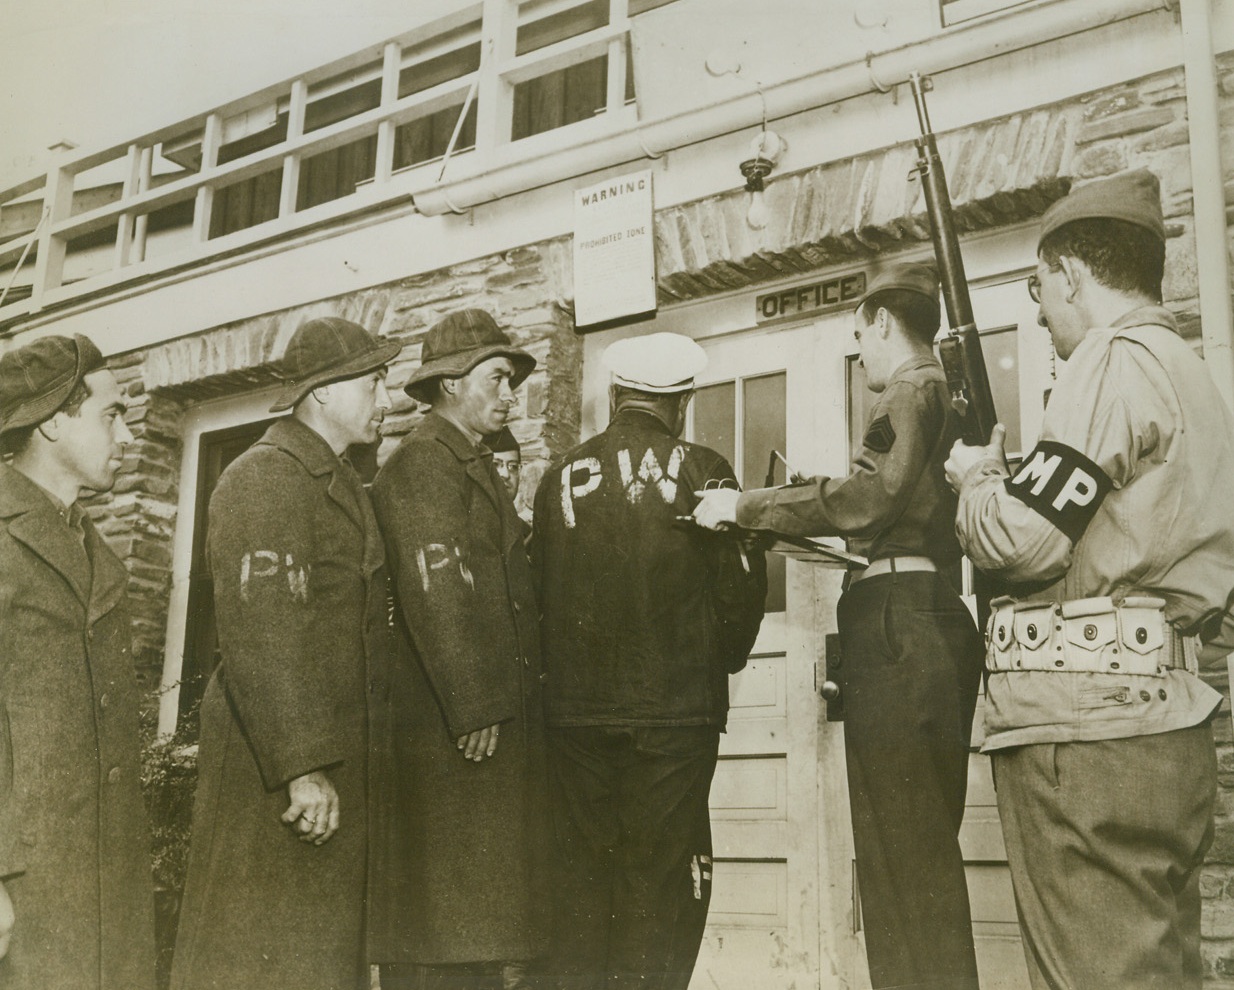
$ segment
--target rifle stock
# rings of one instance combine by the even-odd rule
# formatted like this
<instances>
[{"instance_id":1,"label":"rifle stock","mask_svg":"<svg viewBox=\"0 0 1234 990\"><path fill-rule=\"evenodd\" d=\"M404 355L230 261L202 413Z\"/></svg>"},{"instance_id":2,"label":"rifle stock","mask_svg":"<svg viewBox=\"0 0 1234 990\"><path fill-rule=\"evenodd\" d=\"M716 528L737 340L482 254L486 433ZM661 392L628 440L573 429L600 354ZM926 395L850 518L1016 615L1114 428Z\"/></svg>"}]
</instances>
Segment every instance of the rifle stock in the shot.
<instances>
[{"instance_id":1,"label":"rifle stock","mask_svg":"<svg viewBox=\"0 0 1234 990\"><path fill-rule=\"evenodd\" d=\"M930 125L924 95L929 83L914 71L909 78L921 133L915 140L918 158L916 169L921 181L950 329L939 345L940 356L954 408L961 418L963 439L970 444L987 444L997 418L978 331L976 327L944 170Z\"/></svg>"}]
</instances>

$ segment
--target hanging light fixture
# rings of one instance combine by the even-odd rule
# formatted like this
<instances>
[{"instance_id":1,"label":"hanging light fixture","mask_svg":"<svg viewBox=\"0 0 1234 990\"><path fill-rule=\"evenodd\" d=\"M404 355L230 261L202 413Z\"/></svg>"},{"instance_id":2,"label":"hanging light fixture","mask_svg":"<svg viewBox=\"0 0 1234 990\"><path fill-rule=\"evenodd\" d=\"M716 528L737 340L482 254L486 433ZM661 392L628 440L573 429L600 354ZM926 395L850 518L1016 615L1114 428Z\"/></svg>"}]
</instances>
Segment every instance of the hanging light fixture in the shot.
<instances>
[{"instance_id":1,"label":"hanging light fixture","mask_svg":"<svg viewBox=\"0 0 1234 990\"><path fill-rule=\"evenodd\" d=\"M766 226L769 216L764 197L764 180L771 172L783 153L785 145L783 139L773 131L768 131L765 127L752 140L750 146L752 157L742 162L739 167L742 175L746 179L745 188L751 195L750 204L747 213L747 222L753 229L761 229Z\"/></svg>"}]
</instances>

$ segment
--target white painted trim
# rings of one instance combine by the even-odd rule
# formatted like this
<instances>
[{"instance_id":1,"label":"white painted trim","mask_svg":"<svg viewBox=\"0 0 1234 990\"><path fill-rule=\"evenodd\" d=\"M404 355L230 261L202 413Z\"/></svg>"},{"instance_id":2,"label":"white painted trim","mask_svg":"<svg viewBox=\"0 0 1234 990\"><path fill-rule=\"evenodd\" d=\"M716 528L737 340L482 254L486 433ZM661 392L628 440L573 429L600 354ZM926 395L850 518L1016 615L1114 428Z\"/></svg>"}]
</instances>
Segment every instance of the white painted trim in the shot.
<instances>
[{"instance_id":1,"label":"white painted trim","mask_svg":"<svg viewBox=\"0 0 1234 990\"><path fill-rule=\"evenodd\" d=\"M270 418L269 407L278 391L277 385L239 397L212 400L191 406L185 416L182 433L182 450L177 511L173 539L171 584L165 641L164 659L159 694L158 735L167 737L174 732L178 715L179 685L183 662L183 649L186 630L199 463L200 441L203 434Z\"/></svg>"}]
</instances>

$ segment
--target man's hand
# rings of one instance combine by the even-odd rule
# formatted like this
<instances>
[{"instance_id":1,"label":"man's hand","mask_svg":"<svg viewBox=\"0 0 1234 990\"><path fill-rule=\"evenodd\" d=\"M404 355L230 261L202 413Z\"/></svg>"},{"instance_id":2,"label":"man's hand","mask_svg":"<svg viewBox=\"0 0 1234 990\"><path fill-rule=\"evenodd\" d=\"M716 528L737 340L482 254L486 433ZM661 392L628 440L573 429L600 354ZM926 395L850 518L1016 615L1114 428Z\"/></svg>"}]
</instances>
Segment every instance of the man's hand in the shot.
<instances>
[{"instance_id":1,"label":"man's hand","mask_svg":"<svg viewBox=\"0 0 1234 990\"><path fill-rule=\"evenodd\" d=\"M486 757L492 757L495 753L497 748L499 732L499 725L495 724L460 737L457 741L457 748L462 751L465 758L477 762L481 761Z\"/></svg>"},{"instance_id":2,"label":"man's hand","mask_svg":"<svg viewBox=\"0 0 1234 990\"><path fill-rule=\"evenodd\" d=\"M693 514L695 523L704 528L719 531L737 523L737 503L741 493L735 489L724 488L695 492L701 501L694 507Z\"/></svg>"},{"instance_id":3,"label":"man's hand","mask_svg":"<svg viewBox=\"0 0 1234 990\"><path fill-rule=\"evenodd\" d=\"M4 958L8 950L15 921L15 916L13 906L4 884L0 880L0 959Z\"/></svg>"},{"instance_id":4,"label":"man's hand","mask_svg":"<svg viewBox=\"0 0 1234 990\"><path fill-rule=\"evenodd\" d=\"M952 489L958 493L963 482L976 465L989 460L1007 472L1007 465L1004 445L1005 441L1006 427L1000 423L993 428L989 444L984 446L976 445L968 445L957 439L944 466L946 478Z\"/></svg>"},{"instance_id":5,"label":"man's hand","mask_svg":"<svg viewBox=\"0 0 1234 990\"><path fill-rule=\"evenodd\" d=\"M288 809L281 817L282 821L292 827L302 841L320 846L331 838L340 827L340 812L337 792L324 772L315 771L293 779L288 786L290 803Z\"/></svg>"}]
</instances>

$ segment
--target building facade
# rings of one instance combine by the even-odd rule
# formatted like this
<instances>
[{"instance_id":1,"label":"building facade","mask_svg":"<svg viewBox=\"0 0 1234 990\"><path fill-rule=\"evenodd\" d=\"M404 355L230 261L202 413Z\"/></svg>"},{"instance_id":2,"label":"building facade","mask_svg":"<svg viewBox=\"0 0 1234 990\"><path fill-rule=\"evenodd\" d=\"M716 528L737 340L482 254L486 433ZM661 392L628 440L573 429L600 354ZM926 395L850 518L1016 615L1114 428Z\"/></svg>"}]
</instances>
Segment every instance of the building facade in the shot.
<instances>
[{"instance_id":1,"label":"building facade","mask_svg":"<svg viewBox=\"0 0 1234 990\"><path fill-rule=\"evenodd\" d=\"M389 378L398 387L416 364L423 332L449 310L486 307L540 363L522 391L514 431L524 448L523 499L528 501L548 460L606 424L606 381L597 355L617 337L665 329L693 335L711 356L687 425L691 436L724 452L747 485L762 485L771 448L805 472L843 472L867 408L846 292L888 262L931 255L912 142L918 127L906 81L912 71L931 77L930 108L946 169L996 401L1012 454L1032 449L1057 361L1023 283L1035 264L1035 219L1076 181L1145 166L1160 176L1168 229L1166 301L1226 396L1234 401L1230 261L1234 168L1234 3L1224 0L888 0L882 3L773 0L748 7L723 0L481 0L427 24L410 17L407 34L116 147L64 151L48 173L0 195L0 349L49 333L86 333L100 345L129 395L133 443L114 491L95 500L91 512L131 569L139 666L166 732L189 713L214 660L210 579L204 568L205 504L220 471L265 428L278 356L300 321L336 313L407 343ZM695 977L697 987L860 987L865 977L840 731L820 696L840 574L782 559L773 566L768 616L748 668L732 679L733 712L712 794L717 850L711 923ZM574 330L572 244L574 191L648 168L653 173L657 311L653 319L579 336ZM983 987L1027 987L988 765L974 752L964 839ZM1216 837L1204 878L1204 959L1211 986L1234 985L1234 751L1228 710L1217 720L1223 782ZM784 143L756 208L739 167L766 129ZM400 390L375 462L382 461L419 413Z\"/></svg>"}]
</instances>

